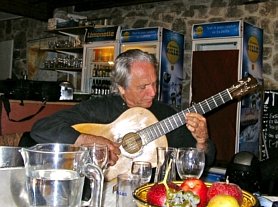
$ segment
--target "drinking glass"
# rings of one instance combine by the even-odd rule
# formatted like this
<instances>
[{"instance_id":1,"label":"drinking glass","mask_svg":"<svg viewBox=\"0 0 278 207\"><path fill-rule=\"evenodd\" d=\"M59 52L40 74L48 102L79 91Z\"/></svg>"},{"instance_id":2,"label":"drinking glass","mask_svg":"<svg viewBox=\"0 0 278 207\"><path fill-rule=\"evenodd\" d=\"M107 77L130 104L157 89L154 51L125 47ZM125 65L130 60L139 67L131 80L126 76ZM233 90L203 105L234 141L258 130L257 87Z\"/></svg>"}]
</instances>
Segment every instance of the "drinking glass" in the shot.
<instances>
[{"instance_id":1,"label":"drinking glass","mask_svg":"<svg viewBox=\"0 0 278 207\"><path fill-rule=\"evenodd\" d=\"M204 151L194 148L190 147L192 148L179 148L178 147L176 164L178 173L181 179L184 179L192 177L196 178L200 178L203 172L205 164L205 155Z\"/></svg>"},{"instance_id":2,"label":"drinking glass","mask_svg":"<svg viewBox=\"0 0 278 207\"><path fill-rule=\"evenodd\" d=\"M103 182L102 180L102 185L97 185L99 179L103 179L103 172L106 168L108 163L108 159L109 155L108 146L103 144L98 144L94 143L92 144L86 144L82 145L83 149L88 151L89 156L87 160L88 163L91 163L97 166L102 170L102 174L101 176L97 173L96 173L95 169L91 168L90 165L84 168L84 173L86 177L90 180L91 196L89 203L89 207L90 206L96 207L101 206L101 202L102 196L99 196L99 193L102 193L103 189Z\"/></svg>"},{"instance_id":3,"label":"drinking glass","mask_svg":"<svg viewBox=\"0 0 278 207\"><path fill-rule=\"evenodd\" d=\"M116 207L135 207L137 206L134 200L133 195L134 190L140 185L140 176L138 175L132 174L128 174L124 173L126 174L119 174L117 177L117 183L115 187L116 191Z\"/></svg>"},{"instance_id":4,"label":"drinking glass","mask_svg":"<svg viewBox=\"0 0 278 207\"><path fill-rule=\"evenodd\" d=\"M157 152L157 165L155 175L154 182L159 182L163 180L165 176L166 170L169 166L170 160L172 160L172 161L169 174L168 173L167 182L176 180L176 166L175 162L177 153L177 149L172 147L158 147L156 148Z\"/></svg>"},{"instance_id":5,"label":"drinking glass","mask_svg":"<svg viewBox=\"0 0 278 207\"><path fill-rule=\"evenodd\" d=\"M134 174L139 175L140 177L140 184L142 185L148 183L150 181L152 173L152 166L150 162L144 161L133 161L132 164L131 169L131 173Z\"/></svg>"}]
</instances>

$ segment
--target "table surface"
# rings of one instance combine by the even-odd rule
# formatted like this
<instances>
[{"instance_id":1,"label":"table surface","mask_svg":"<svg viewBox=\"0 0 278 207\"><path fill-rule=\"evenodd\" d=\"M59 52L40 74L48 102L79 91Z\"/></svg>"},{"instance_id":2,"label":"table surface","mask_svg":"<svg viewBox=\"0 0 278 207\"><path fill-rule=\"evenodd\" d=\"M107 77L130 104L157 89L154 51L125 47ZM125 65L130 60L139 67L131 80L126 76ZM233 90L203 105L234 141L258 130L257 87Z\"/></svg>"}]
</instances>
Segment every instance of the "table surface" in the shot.
<instances>
[{"instance_id":1,"label":"table surface","mask_svg":"<svg viewBox=\"0 0 278 207\"><path fill-rule=\"evenodd\" d=\"M23 167L14 167L10 168L0 168L0 182L2 187L0 189L0 206L17 207L17 206L24 207L30 207L27 203L28 198L26 193L22 188L22 186L25 186L25 168ZM105 207L111 206L115 206L116 202L116 193L113 193L113 186L116 185L116 179L113 179L112 181L104 183L103 199L102 206ZM13 190L10 189L13 188ZM16 184L16 189L15 187Z\"/></svg>"},{"instance_id":2,"label":"table surface","mask_svg":"<svg viewBox=\"0 0 278 207\"><path fill-rule=\"evenodd\" d=\"M116 179L111 180L113 181L106 182L104 183L103 200L102 206L108 207L109 206L115 206L116 202L116 193L113 192L113 188L116 184Z\"/></svg>"},{"instance_id":3,"label":"table surface","mask_svg":"<svg viewBox=\"0 0 278 207\"><path fill-rule=\"evenodd\" d=\"M0 181L1 185L0 192L0 206L4 206L15 207L19 206L22 207L26 207L30 206L26 203L27 197L26 192L19 188L25 185L25 167L13 167L11 168L0 168ZM111 180L113 181L105 182L104 185L103 197L102 206L104 207L115 206L116 202L116 193L113 192L113 188L116 184L116 179ZM267 207L271 207L273 202L278 200L278 196L259 196L259 201ZM14 185L18 186L15 190ZM10 189L13 185L13 190Z\"/></svg>"}]
</instances>

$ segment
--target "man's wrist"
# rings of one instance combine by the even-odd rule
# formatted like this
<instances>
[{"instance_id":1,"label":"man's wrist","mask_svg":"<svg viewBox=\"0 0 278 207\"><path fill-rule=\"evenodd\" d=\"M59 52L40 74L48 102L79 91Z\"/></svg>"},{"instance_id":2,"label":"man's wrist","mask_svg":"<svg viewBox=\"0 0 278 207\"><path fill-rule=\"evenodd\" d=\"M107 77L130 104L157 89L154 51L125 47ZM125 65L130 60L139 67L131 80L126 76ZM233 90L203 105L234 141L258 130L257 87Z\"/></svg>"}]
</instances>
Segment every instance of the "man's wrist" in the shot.
<instances>
[{"instance_id":1,"label":"man's wrist","mask_svg":"<svg viewBox=\"0 0 278 207\"><path fill-rule=\"evenodd\" d=\"M208 143L206 142L202 143L196 143L196 148L205 152L205 154L208 150Z\"/></svg>"},{"instance_id":2,"label":"man's wrist","mask_svg":"<svg viewBox=\"0 0 278 207\"><path fill-rule=\"evenodd\" d=\"M74 144L78 146L81 146L83 144L91 143L93 142L92 137L92 135L84 134L80 134L77 138Z\"/></svg>"}]
</instances>

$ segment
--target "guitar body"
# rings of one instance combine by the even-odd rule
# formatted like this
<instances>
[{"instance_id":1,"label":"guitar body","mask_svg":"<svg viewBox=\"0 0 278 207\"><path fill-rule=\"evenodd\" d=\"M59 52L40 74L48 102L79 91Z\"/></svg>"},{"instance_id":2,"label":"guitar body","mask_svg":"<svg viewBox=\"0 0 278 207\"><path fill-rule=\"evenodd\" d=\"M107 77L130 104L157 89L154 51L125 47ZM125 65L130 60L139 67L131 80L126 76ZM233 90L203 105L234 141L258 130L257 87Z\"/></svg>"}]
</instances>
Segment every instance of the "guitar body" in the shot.
<instances>
[{"instance_id":1,"label":"guitar body","mask_svg":"<svg viewBox=\"0 0 278 207\"><path fill-rule=\"evenodd\" d=\"M116 120L109 124L103 124L85 123L77 124L72 127L81 133L89 134L99 136L105 137L114 142L121 142L121 139L127 134L131 132L136 132L158 122L157 118L148 110L143 108L137 107L129 109L119 116ZM121 147L121 154L118 161L117 161L116 165L109 167L106 174L106 180L111 180L119 174L123 173L130 172L131 168L131 164L133 160L147 161L151 162L153 167L156 167L157 162L156 147L168 147L167 139L165 135L164 135L145 145L143 143L142 149L138 152L134 154L130 154Z\"/></svg>"}]
</instances>

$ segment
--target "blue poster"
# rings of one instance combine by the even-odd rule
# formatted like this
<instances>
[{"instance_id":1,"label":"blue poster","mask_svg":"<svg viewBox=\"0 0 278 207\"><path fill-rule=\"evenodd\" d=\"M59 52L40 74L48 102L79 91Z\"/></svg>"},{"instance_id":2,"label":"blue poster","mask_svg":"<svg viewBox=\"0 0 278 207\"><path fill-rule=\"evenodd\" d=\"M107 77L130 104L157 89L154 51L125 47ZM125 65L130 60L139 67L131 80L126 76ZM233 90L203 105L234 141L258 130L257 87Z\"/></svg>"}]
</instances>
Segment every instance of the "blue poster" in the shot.
<instances>
[{"instance_id":1,"label":"blue poster","mask_svg":"<svg viewBox=\"0 0 278 207\"><path fill-rule=\"evenodd\" d=\"M183 73L184 49L184 35L171 31L172 30L163 29L162 36L161 60L160 83L160 100L176 108L180 108L181 106L182 89Z\"/></svg>"},{"instance_id":2,"label":"blue poster","mask_svg":"<svg viewBox=\"0 0 278 207\"><path fill-rule=\"evenodd\" d=\"M204 24L199 24L193 25L193 32L192 30L193 37L191 38L195 39L206 38L227 37L237 37L241 35L240 32L240 22L238 21L234 21L236 22L219 22Z\"/></svg>"},{"instance_id":3,"label":"blue poster","mask_svg":"<svg viewBox=\"0 0 278 207\"><path fill-rule=\"evenodd\" d=\"M258 89L258 92L251 93L250 95L244 97L241 102L241 115L240 124L239 147L239 151L247 151L252 152L259 157L259 153L260 139L262 123L261 121L263 104L262 95L262 91ZM263 69L263 30L250 24L243 22L243 42L242 73L242 77L245 77L250 74L257 79L258 82L262 87L263 83L262 71Z\"/></svg>"},{"instance_id":4,"label":"blue poster","mask_svg":"<svg viewBox=\"0 0 278 207\"><path fill-rule=\"evenodd\" d=\"M144 28L142 29L135 29L123 30L121 33L121 41L122 43L131 42L136 42L153 41L158 41L159 35L159 29L157 28Z\"/></svg>"}]
</instances>

